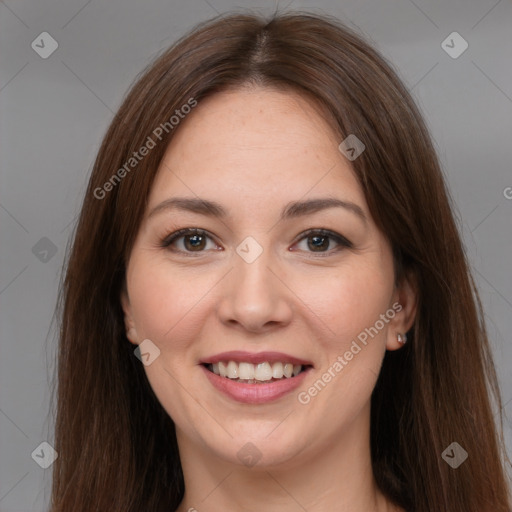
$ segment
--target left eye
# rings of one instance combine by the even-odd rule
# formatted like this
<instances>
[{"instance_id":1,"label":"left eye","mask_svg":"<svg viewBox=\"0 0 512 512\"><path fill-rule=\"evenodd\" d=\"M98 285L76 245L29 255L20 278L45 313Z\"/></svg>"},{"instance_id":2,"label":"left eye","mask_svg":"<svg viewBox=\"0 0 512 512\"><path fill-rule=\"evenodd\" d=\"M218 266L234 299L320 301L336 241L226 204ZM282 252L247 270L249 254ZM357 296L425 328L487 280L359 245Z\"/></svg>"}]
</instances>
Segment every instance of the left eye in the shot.
<instances>
[{"instance_id":1,"label":"left eye","mask_svg":"<svg viewBox=\"0 0 512 512\"><path fill-rule=\"evenodd\" d=\"M302 234L298 242L306 241L307 248L313 250L310 252L321 253L326 253L334 251L338 251L344 248L350 248L353 246L351 242L344 237L334 232L323 229L312 229ZM331 241L334 241L337 246L337 249L327 250L322 250L327 248L331 245Z\"/></svg>"},{"instance_id":2,"label":"left eye","mask_svg":"<svg viewBox=\"0 0 512 512\"><path fill-rule=\"evenodd\" d=\"M206 231L199 229L186 228L177 231L168 236L162 241L161 246L177 252L192 253L198 253L205 251L208 240L214 241ZM343 248L348 248L352 247L352 243L344 237L334 232L323 229L313 229L301 234L296 243L306 241L307 248L312 252L317 253L328 253L341 250ZM178 240L183 242L182 248L171 248L174 244L176 247ZM329 249L332 241L338 246L334 249Z\"/></svg>"}]
</instances>

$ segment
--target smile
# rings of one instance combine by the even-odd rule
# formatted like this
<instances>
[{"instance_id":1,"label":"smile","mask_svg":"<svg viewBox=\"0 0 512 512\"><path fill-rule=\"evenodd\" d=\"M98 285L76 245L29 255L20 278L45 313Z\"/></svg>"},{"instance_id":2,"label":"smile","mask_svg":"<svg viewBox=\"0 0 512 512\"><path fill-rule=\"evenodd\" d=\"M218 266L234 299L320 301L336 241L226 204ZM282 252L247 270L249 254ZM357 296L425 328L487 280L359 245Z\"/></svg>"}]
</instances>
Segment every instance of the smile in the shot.
<instances>
[{"instance_id":1,"label":"smile","mask_svg":"<svg viewBox=\"0 0 512 512\"><path fill-rule=\"evenodd\" d=\"M297 376L305 369L304 365L279 362L270 363L266 362L255 364L248 362L221 361L217 363L207 365L208 370L221 377L230 379L240 383L253 384L260 384Z\"/></svg>"},{"instance_id":2,"label":"smile","mask_svg":"<svg viewBox=\"0 0 512 512\"><path fill-rule=\"evenodd\" d=\"M310 362L287 354L275 352L261 352L257 354L239 351L221 353L200 361L200 366L208 380L216 390L236 401L249 404L260 404L276 400L290 393L301 385L313 366Z\"/></svg>"}]
</instances>

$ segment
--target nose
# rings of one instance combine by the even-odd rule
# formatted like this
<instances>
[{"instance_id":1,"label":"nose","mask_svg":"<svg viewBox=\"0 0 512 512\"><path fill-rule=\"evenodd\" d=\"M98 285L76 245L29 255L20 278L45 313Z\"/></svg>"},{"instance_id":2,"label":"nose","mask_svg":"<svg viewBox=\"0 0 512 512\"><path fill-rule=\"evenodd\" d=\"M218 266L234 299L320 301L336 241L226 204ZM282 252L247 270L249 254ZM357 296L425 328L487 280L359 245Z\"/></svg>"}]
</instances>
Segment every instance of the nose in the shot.
<instances>
[{"instance_id":1,"label":"nose","mask_svg":"<svg viewBox=\"0 0 512 512\"><path fill-rule=\"evenodd\" d=\"M254 261L249 263L235 253L234 258L234 268L226 277L222 287L218 310L220 320L226 325L255 333L263 333L280 328L290 323L292 316L292 310L293 292L287 287L285 278L280 273L277 266L268 255L270 251L266 250Z\"/></svg>"}]
</instances>

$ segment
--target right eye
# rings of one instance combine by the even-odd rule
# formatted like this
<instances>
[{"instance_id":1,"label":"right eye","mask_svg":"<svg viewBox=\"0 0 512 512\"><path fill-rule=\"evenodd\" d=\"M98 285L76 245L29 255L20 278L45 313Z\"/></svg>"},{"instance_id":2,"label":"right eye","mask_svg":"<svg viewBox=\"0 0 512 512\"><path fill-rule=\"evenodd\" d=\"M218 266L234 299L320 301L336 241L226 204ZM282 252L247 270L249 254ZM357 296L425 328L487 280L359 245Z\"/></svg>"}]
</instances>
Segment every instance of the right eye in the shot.
<instances>
[{"instance_id":1,"label":"right eye","mask_svg":"<svg viewBox=\"0 0 512 512\"><path fill-rule=\"evenodd\" d=\"M184 228L172 233L164 238L161 242L161 246L174 252L178 252L190 255L194 253L199 253L204 252L208 240L214 241L207 232L198 228ZM182 241L182 247L177 249L176 246L179 246L179 241Z\"/></svg>"}]
</instances>

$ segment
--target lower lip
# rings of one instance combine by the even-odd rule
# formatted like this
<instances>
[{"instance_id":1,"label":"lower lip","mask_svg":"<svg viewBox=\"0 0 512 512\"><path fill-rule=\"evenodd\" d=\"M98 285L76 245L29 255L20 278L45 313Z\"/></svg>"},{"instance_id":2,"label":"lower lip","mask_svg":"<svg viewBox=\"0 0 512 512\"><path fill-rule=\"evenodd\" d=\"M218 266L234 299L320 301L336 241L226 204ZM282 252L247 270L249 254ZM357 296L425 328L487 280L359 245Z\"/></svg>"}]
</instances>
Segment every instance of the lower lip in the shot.
<instances>
[{"instance_id":1,"label":"lower lip","mask_svg":"<svg viewBox=\"0 0 512 512\"><path fill-rule=\"evenodd\" d=\"M285 378L265 384L250 384L237 382L231 379L217 375L206 368L205 366L201 365L204 372L212 385L217 389L229 397L241 403L256 404L260 404L270 402L278 399L298 388L311 368L311 366L296 376L289 378Z\"/></svg>"}]
</instances>

